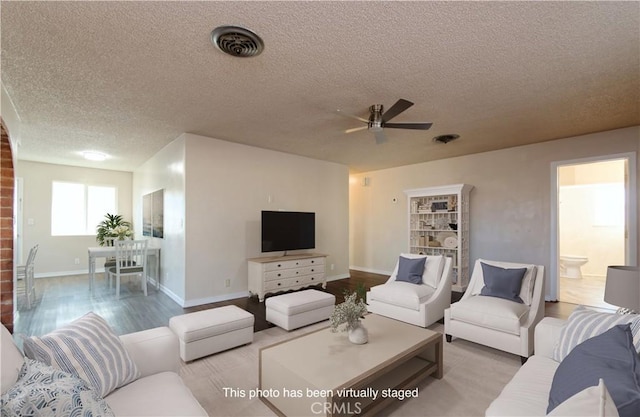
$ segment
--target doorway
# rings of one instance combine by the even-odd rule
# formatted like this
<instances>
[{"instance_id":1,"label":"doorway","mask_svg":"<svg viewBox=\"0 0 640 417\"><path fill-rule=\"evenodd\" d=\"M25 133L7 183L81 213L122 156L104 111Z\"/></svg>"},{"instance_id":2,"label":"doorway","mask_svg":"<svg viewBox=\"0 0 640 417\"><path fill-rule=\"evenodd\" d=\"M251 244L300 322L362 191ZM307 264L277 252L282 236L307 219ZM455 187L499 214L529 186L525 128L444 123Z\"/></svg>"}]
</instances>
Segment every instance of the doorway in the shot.
<instances>
[{"instance_id":1,"label":"doorway","mask_svg":"<svg viewBox=\"0 0 640 417\"><path fill-rule=\"evenodd\" d=\"M556 198L553 203L552 228L553 237L551 289L558 301L602 308L617 308L604 302L604 294L607 266L612 265L634 265L636 260L635 193L635 154L611 156L586 160L566 161L555 164L553 171L553 194Z\"/></svg>"}]
</instances>

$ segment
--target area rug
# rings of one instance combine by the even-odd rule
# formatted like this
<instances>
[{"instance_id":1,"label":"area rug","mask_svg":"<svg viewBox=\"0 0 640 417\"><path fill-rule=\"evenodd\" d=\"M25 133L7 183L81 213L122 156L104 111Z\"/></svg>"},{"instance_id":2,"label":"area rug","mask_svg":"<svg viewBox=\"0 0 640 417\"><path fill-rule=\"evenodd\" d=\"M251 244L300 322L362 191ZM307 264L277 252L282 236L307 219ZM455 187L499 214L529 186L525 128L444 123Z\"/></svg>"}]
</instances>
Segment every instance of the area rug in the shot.
<instances>
[{"instance_id":1,"label":"area rug","mask_svg":"<svg viewBox=\"0 0 640 417\"><path fill-rule=\"evenodd\" d=\"M483 416L485 410L520 367L520 357L455 338L452 343L444 343L444 377L440 381L429 377L418 386L418 397L396 402L380 412L380 416ZM260 348L327 326L327 321L290 332L274 327L254 334L254 343L181 365L180 373L186 384L210 416L275 416L273 412L257 398L249 398L249 394L258 388L258 357ZM437 323L429 327L435 331L443 332L444 326Z\"/></svg>"}]
</instances>

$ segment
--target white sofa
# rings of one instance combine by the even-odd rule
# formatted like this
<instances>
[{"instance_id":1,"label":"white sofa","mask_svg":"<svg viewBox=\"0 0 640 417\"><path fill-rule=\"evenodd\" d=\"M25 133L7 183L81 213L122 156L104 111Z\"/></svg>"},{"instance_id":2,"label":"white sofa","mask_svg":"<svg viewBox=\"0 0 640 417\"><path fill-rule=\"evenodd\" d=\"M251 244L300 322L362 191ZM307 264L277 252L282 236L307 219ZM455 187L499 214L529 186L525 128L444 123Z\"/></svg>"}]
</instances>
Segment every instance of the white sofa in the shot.
<instances>
[{"instance_id":1,"label":"white sofa","mask_svg":"<svg viewBox=\"0 0 640 417\"><path fill-rule=\"evenodd\" d=\"M535 327L535 353L518 371L504 388L500 394L490 405L485 412L485 416L490 417L544 416L565 417L575 416L586 417L590 416L609 417L619 417L618 409L601 377L597 385L591 386L575 394L558 405L548 414L546 413L548 406L553 380L560 363L554 360L554 349L558 343L563 344L561 340L562 329L567 325L568 321L550 317L546 317ZM592 326L581 336L587 339L591 337L587 333L605 331L606 326L599 330ZM575 334L576 326L568 332ZM630 408L626 408L625 413L629 413Z\"/></svg>"},{"instance_id":2,"label":"white sofa","mask_svg":"<svg viewBox=\"0 0 640 417\"><path fill-rule=\"evenodd\" d=\"M118 389L106 396L105 400L117 416L208 416L177 373L180 365L178 338L167 326L120 336L121 340L140 372L140 378ZM0 341L1 391L3 395L16 381L24 360L22 353L14 342L12 336L4 326L1 326Z\"/></svg>"},{"instance_id":3,"label":"white sofa","mask_svg":"<svg viewBox=\"0 0 640 417\"><path fill-rule=\"evenodd\" d=\"M396 281L399 267L398 261L393 272L385 284L372 287L366 295L369 312L388 317L425 328L444 317L444 311L451 305L452 258L442 256L430 256L410 254L401 254L400 256L411 259L426 257L427 259L423 273L423 283L419 285L411 283Z\"/></svg>"},{"instance_id":4,"label":"white sofa","mask_svg":"<svg viewBox=\"0 0 640 417\"><path fill-rule=\"evenodd\" d=\"M490 405L484 414L488 417L509 416L545 416L549 401L549 394L555 372L560 363L553 360L553 348L559 339L561 330L567 320L546 317L538 323L535 329L534 344L535 354L528 359L504 388L501 393Z\"/></svg>"}]
</instances>

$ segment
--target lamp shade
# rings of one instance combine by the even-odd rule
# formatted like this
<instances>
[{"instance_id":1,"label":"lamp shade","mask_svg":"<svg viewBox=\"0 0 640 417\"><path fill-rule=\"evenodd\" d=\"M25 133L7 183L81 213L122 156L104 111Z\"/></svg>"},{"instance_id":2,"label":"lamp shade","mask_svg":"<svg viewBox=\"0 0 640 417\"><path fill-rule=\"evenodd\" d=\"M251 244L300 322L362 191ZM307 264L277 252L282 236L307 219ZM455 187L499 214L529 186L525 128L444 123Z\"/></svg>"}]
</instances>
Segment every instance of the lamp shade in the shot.
<instances>
[{"instance_id":1,"label":"lamp shade","mask_svg":"<svg viewBox=\"0 0 640 417\"><path fill-rule=\"evenodd\" d=\"M640 271L638 267L630 266L609 266L607 272L604 301L610 304L636 311L640 311Z\"/></svg>"}]
</instances>

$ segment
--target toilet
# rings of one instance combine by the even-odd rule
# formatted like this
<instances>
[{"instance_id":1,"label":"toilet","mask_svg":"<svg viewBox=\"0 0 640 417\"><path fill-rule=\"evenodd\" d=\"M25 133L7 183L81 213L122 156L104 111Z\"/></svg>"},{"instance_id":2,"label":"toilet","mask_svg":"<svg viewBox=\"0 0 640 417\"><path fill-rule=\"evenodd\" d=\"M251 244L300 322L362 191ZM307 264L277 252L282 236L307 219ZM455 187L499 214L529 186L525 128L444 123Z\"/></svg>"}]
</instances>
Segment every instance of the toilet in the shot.
<instances>
[{"instance_id":1,"label":"toilet","mask_svg":"<svg viewBox=\"0 0 640 417\"><path fill-rule=\"evenodd\" d=\"M561 276L568 278L578 279L582 278L581 266L587 263L589 259L585 256L565 255L560 255L559 259L560 261L560 266Z\"/></svg>"}]
</instances>

